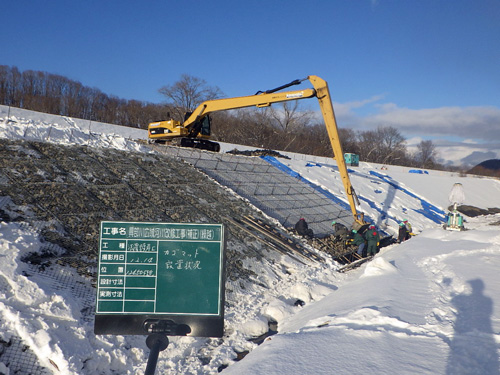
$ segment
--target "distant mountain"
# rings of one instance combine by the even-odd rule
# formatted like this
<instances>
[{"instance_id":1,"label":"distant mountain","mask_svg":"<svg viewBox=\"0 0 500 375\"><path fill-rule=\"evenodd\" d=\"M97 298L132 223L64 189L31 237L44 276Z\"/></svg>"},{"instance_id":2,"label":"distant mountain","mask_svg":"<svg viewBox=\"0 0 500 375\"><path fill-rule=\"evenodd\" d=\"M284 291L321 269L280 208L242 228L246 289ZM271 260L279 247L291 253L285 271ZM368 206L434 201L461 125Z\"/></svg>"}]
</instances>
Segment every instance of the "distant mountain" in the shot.
<instances>
[{"instance_id":1,"label":"distant mountain","mask_svg":"<svg viewBox=\"0 0 500 375\"><path fill-rule=\"evenodd\" d=\"M500 177L500 159L491 159L482 162L469 170L467 173L471 174Z\"/></svg>"},{"instance_id":2,"label":"distant mountain","mask_svg":"<svg viewBox=\"0 0 500 375\"><path fill-rule=\"evenodd\" d=\"M472 153L465 157L459 160L458 164L464 166L474 166L480 163L485 160L494 159L497 157L496 153L491 151L486 152L482 151L473 151Z\"/></svg>"}]
</instances>

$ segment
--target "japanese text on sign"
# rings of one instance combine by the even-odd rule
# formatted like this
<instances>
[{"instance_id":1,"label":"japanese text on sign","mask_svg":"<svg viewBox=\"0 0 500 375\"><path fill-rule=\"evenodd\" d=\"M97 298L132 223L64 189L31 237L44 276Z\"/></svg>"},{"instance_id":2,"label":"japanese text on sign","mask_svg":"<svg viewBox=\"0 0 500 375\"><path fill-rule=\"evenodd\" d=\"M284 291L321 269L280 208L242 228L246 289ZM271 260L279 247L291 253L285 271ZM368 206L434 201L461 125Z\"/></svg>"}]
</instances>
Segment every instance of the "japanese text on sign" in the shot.
<instances>
[{"instance_id":1,"label":"japanese text on sign","mask_svg":"<svg viewBox=\"0 0 500 375\"><path fill-rule=\"evenodd\" d=\"M170 239L193 240L216 240L216 229L194 228L170 228L152 227L130 226L128 228L123 226L108 226L104 228L103 236L126 236L130 238L157 239Z\"/></svg>"}]
</instances>

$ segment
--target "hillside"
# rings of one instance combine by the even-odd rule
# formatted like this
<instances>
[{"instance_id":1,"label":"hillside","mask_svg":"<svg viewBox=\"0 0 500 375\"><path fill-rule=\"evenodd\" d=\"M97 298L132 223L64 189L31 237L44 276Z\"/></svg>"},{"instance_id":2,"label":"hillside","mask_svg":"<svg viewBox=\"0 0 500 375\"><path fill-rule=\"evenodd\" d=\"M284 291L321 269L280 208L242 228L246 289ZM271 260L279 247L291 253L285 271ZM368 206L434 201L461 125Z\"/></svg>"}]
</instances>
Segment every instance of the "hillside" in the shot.
<instances>
[{"instance_id":1,"label":"hillside","mask_svg":"<svg viewBox=\"0 0 500 375\"><path fill-rule=\"evenodd\" d=\"M500 177L500 159L492 159L481 162L477 165L469 170L468 173L473 174L495 177Z\"/></svg>"},{"instance_id":2,"label":"hillside","mask_svg":"<svg viewBox=\"0 0 500 375\"><path fill-rule=\"evenodd\" d=\"M180 222L222 222L228 227L225 335L222 340L172 337L168 349L159 356L158 373L212 374L219 373L328 373L335 367L340 374L361 373L370 367L372 373L384 374L396 369L398 373L465 373L473 365L483 373L498 373L498 359L480 357L497 351L500 328L497 272L500 265L499 215L467 219L468 232L445 232L441 228L451 186L458 180L463 184L468 205L484 209L500 207L500 185L497 180L460 176L445 172L411 173L401 166L385 169L364 163L349 172L360 199L360 209L388 235L395 233L399 220L409 219L419 235L408 242L383 249L372 262L349 274L335 272L341 267L327 254L286 232L286 223L293 223L303 210L309 209L308 219L317 233L321 233L331 211L323 212L320 206L311 210L311 202L319 201L318 191L322 189L344 201L342 185L334 161L290 153L290 159L276 160L302 177L299 182L260 158L229 156L170 148L166 153L154 152L120 133L121 128L97 123L93 129L76 119L38 118L37 112L20 112L13 118L0 120L1 157L4 162L0 170L0 254L5 260L1 275L0 322L2 329L1 371L14 373L125 374L143 373L148 353L143 336L97 336L93 334L97 237L99 220L118 220ZM476 278L482 279L484 293L495 302L490 312L487 301L478 303L481 314L467 318L478 333L453 328L461 309L453 306L453 296L468 296ZM275 245L243 224L249 215L281 231L310 257L278 250ZM273 328L280 332L259 346L255 339ZM256 171L261 184L237 177L237 169L248 178ZM359 350L371 350L371 358L359 358ZM478 348L478 352L464 350L470 346ZM233 149L235 145L223 145L223 150Z\"/></svg>"}]
</instances>

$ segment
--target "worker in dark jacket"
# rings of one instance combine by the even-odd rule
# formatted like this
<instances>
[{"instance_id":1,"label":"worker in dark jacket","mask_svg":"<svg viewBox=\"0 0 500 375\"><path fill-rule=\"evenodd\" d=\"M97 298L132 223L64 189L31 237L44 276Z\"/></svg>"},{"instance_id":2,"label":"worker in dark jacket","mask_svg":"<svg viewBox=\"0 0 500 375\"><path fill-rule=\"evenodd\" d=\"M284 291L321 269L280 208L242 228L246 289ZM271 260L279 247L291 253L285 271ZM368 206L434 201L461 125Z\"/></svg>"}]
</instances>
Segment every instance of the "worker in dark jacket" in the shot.
<instances>
[{"instance_id":1,"label":"worker in dark jacket","mask_svg":"<svg viewBox=\"0 0 500 375\"><path fill-rule=\"evenodd\" d=\"M304 218L301 218L295 225L295 230L297 233L298 234L303 237L313 237L313 232L312 230L308 228L308 225Z\"/></svg>"},{"instance_id":2,"label":"worker in dark jacket","mask_svg":"<svg viewBox=\"0 0 500 375\"><path fill-rule=\"evenodd\" d=\"M374 255L378 252L378 247L380 240L380 236L377 230L374 225L371 225L365 234L365 237L367 241L367 256Z\"/></svg>"},{"instance_id":3,"label":"worker in dark jacket","mask_svg":"<svg viewBox=\"0 0 500 375\"><path fill-rule=\"evenodd\" d=\"M352 231L353 235L353 240L352 244L358 246L357 253L358 254L363 256L363 251L366 245L366 243L365 239L357 230L353 229Z\"/></svg>"},{"instance_id":4,"label":"worker in dark jacket","mask_svg":"<svg viewBox=\"0 0 500 375\"><path fill-rule=\"evenodd\" d=\"M335 221L332 221L332 225L334 232L334 234L336 241L342 241L342 243L345 243L349 234L349 231L346 226L342 224Z\"/></svg>"},{"instance_id":5,"label":"worker in dark jacket","mask_svg":"<svg viewBox=\"0 0 500 375\"><path fill-rule=\"evenodd\" d=\"M398 243L400 243L406 240L407 238L407 232L406 227L403 221L399 224L398 239Z\"/></svg>"}]
</instances>

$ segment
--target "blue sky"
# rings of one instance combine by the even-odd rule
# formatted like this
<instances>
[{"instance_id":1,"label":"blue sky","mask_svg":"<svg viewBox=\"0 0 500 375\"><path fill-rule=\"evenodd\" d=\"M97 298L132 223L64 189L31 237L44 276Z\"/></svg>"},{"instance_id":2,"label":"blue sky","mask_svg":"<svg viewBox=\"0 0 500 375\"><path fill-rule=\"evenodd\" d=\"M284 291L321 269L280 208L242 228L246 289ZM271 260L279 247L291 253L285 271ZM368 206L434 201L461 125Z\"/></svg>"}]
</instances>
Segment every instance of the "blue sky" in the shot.
<instances>
[{"instance_id":1,"label":"blue sky","mask_svg":"<svg viewBox=\"0 0 500 375\"><path fill-rule=\"evenodd\" d=\"M422 139L433 139L444 159L460 160L475 152L479 160L500 156L500 0L409 0L211 1L135 1L125 0L51 1L20 0L4 3L1 25L3 43L0 64L17 67L21 70L39 70L62 75L115 96L158 103L164 100L157 89L180 79L181 73L203 78L209 85L217 86L228 96L250 95L313 74L322 77L329 83L339 126L363 130L384 126L397 126L410 145Z\"/></svg>"}]
</instances>

